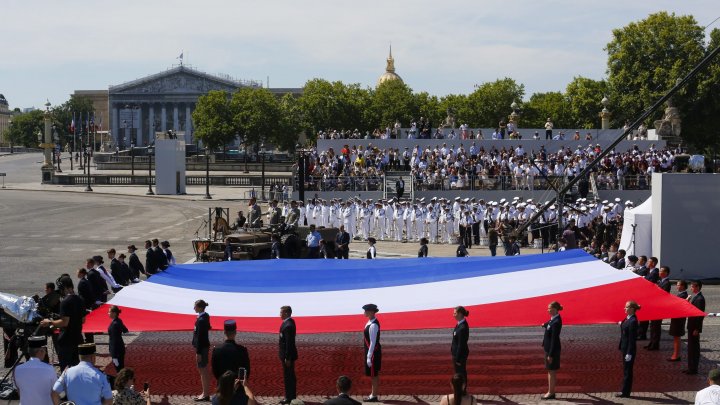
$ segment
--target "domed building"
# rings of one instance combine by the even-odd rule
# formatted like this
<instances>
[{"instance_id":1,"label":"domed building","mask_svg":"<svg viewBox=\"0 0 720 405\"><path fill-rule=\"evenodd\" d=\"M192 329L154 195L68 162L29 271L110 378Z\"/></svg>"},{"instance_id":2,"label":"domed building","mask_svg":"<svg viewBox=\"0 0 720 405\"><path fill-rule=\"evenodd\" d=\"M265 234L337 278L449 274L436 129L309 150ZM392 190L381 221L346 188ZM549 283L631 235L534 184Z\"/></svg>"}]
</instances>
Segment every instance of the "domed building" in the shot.
<instances>
[{"instance_id":1,"label":"domed building","mask_svg":"<svg viewBox=\"0 0 720 405\"><path fill-rule=\"evenodd\" d=\"M386 71L379 78L376 86L378 86L382 83L393 80L398 80L401 82L403 82L402 78L397 74L395 73L394 60L392 56L392 49L390 45L389 57L387 58L387 62Z\"/></svg>"},{"instance_id":2,"label":"domed building","mask_svg":"<svg viewBox=\"0 0 720 405\"><path fill-rule=\"evenodd\" d=\"M9 128L10 124L10 120L12 116L12 113L9 109L9 104L3 94L0 94L0 144L6 144L5 133Z\"/></svg>"}]
</instances>

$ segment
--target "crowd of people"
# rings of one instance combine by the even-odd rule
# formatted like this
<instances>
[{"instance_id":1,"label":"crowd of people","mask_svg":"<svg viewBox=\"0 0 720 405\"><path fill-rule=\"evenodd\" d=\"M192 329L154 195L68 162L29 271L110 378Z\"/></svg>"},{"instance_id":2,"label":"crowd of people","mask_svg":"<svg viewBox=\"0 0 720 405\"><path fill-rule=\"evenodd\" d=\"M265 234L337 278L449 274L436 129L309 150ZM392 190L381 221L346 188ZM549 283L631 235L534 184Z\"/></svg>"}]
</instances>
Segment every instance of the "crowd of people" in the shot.
<instances>
[{"instance_id":1,"label":"crowd of people","mask_svg":"<svg viewBox=\"0 0 720 405\"><path fill-rule=\"evenodd\" d=\"M339 152L331 148L323 152L315 149L308 153L305 171L305 190L334 191L370 191L382 189L384 176L387 171L406 172L412 176L416 190L537 190L550 188L549 182L554 178L571 179L578 175L602 150L600 144L589 144L585 147L578 145L575 150L567 147L549 151L543 144L539 149L526 150L521 144L516 147L494 146L488 150L472 141L457 144L439 143L433 147L408 146L401 150L397 148L379 148L372 145L345 145ZM675 157L679 150L667 147L659 149L652 145L645 151L635 145L628 151L611 151L593 171L599 189L648 189L651 173L676 171Z\"/></svg>"}]
</instances>

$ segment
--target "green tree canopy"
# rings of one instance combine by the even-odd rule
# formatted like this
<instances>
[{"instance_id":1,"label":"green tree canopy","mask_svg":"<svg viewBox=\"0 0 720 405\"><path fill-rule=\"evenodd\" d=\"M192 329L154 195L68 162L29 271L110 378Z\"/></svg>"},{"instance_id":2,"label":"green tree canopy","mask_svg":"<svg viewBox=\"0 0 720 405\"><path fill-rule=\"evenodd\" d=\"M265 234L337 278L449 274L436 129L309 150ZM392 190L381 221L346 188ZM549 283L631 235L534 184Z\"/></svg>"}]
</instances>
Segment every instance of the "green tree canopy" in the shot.
<instances>
[{"instance_id":1,"label":"green tree canopy","mask_svg":"<svg viewBox=\"0 0 720 405\"><path fill-rule=\"evenodd\" d=\"M484 83L477 87L476 90L467 96L467 103L470 116L462 120L463 122L467 120L469 125L475 127L497 127L500 120L507 120L512 102L522 103L524 93L524 85L516 83L512 78L504 78L491 82Z\"/></svg>"},{"instance_id":2,"label":"green tree canopy","mask_svg":"<svg viewBox=\"0 0 720 405\"><path fill-rule=\"evenodd\" d=\"M6 130L6 138L8 142L14 145L22 145L28 147L37 147L39 143L37 137L38 132L44 131L44 112L41 110L35 110L28 113L14 115L12 119L12 124L9 129Z\"/></svg>"},{"instance_id":3,"label":"green tree canopy","mask_svg":"<svg viewBox=\"0 0 720 405\"><path fill-rule=\"evenodd\" d=\"M71 129L71 125L73 118L73 113L75 116L76 134L80 134L83 129L83 125L80 121L82 115L82 121L86 121L95 111L91 100L85 97L72 95L69 100L52 110L52 117L53 123L63 146L68 142L73 142L73 134ZM96 117L96 121L99 125L99 117Z\"/></svg>"},{"instance_id":4,"label":"green tree canopy","mask_svg":"<svg viewBox=\"0 0 720 405\"><path fill-rule=\"evenodd\" d=\"M232 122L237 134L246 146L253 145L257 146L264 142L268 142L274 144L283 143L284 128L280 103L276 97L266 88L254 88L246 87L238 90L232 97L230 107L233 114Z\"/></svg>"},{"instance_id":5,"label":"green tree canopy","mask_svg":"<svg viewBox=\"0 0 720 405\"><path fill-rule=\"evenodd\" d=\"M383 128L387 126L392 126L397 119L402 125L408 126L412 119L419 119L419 110L411 88L399 80L390 80L379 84L372 95L372 103L371 107L376 127Z\"/></svg>"},{"instance_id":6,"label":"green tree canopy","mask_svg":"<svg viewBox=\"0 0 720 405\"><path fill-rule=\"evenodd\" d=\"M608 91L607 83L603 80L599 81L583 77L576 77L566 87L565 97L569 105L568 115L566 117L569 121L566 126L561 126L556 123L556 127L579 128L591 129L600 127L600 122L599 113L602 109L601 101Z\"/></svg>"},{"instance_id":7,"label":"green tree canopy","mask_svg":"<svg viewBox=\"0 0 720 405\"><path fill-rule=\"evenodd\" d=\"M608 55L608 81L610 89L610 98L615 126L622 126L625 121L633 118L649 107L675 85L676 81L686 75L699 61L705 53L704 42L704 32L692 16L678 16L663 11L649 16L644 20L633 22L622 28L613 30L613 38L606 48ZM675 99L676 104L683 112L695 92L695 88L689 88ZM663 114L661 110L652 119L658 119Z\"/></svg>"},{"instance_id":8,"label":"green tree canopy","mask_svg":"<svg viewBox=\"0 0 720 405\"><path fill-rule=\"evenodd\" d=\"M549 92L545 93L534 93L528 102L524 104L523 113L521 119L521 126L532 128L543 128L548 118L550 118L556 128L569 128L572 121L569 102L561 92Z\"/></svg>"},{"instance_id":9,"label":"green tree canopy","mask_svg":"<svg viewBox=\"0 0 720 405\"><path fill-rule=\"evenodd\" d=\"M707 153L717 153L720 148L720 57L716 57L704 70L698 74L696 96L693 103L689 105L683 120L682 137L698 149ZM720 46L720 29L715 29L711 32L709 44L706 50L706 54Z\"/></svg>"},{"instance_id":10,"label":"green tree canopy","mask_svg":"<svg viewBox=\"0 0 720 405\"><path fill-rule=\"evenodd\" d=\"M224 91L211 91L199 98L196 107L192 114L193 123L195 128L194 137L210 149L216 149L232 142L235 138L237 134L237 130L233 124L234 113L233 114L228 93Z\"/></svg>"}]
</instances>

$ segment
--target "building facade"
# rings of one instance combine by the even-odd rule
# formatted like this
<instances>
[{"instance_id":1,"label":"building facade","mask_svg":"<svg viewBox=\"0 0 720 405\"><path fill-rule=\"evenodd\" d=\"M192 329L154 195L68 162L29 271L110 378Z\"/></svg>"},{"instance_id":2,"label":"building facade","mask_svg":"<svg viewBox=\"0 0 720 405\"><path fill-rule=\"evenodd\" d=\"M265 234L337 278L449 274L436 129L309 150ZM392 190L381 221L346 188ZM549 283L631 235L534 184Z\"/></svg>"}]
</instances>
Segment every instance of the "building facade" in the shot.
<instances>
[{"instance_id":1,"label":"building facade","mask_svg":"<svg viewBox=\"0 0 720 405\"><path fill-rule=\"evenodd\" d=\"M6 133L9 129L11 121L12 116L12 112L9 108L9 104L4 95L0 94L0 144L4 145L9 143L6 139Z\"/></svg>"},{"instance_id":2,"label":"building facade","mask_svg":"<svg viewBox=\"0 0 720 405\"><path fill-rule=\"evenodd\" d=\"M193 128L192 115L199 97L213 90L222 90L231 94L241 87L263 87L261 82L235 80L228 77L220 77L208 74L183 65L179 65L163 72L118 85L110 86L108 93L109 99L109 117L111 136L115 143L122 148L129 147L131 143L137 146L153 144L157 132L175 131L180 139L184 139L188 143L193 143ZM302 89L270 89L271 92L280 94L288 93L299 94Z\"/></svg>"},{"instance_id":3,"label":"building facade","mask_svg":"<svg viewBox=\"0 0 720 405\"><path fill-rule=\"evenodd\" d=\"M93 106L95 123L99 128L99 130L108 130L110 121L109 116L109 99L108 90L75 90L73 96L90 100Z\"/></svg>"}]
</instances>

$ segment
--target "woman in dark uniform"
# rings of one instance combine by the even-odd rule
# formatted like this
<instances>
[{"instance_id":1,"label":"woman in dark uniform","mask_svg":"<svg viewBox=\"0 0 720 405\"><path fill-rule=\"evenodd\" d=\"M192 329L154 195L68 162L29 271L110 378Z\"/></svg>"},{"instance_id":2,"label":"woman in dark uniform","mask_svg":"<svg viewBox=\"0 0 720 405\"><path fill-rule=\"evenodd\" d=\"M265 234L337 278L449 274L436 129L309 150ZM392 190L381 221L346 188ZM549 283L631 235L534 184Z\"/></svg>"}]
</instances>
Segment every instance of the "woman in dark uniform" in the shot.
<instances>
[{"instance_id":1,"label":"woman in dark uniform","mask_svg":"<svg viewBox=\"0 0 720 405\"><path fill-rule=\"evenodd\" d=\"M428 255L428 239L423 237L420 241L420 247L418 253L418 257L420 258L429 256Z\"/></svg>"},{"instance_id":2,"label":"woman in dark uniform","mask_svg":"<svg viewBox=\"0 0 720 405\"><path fill-rule=\"evenodd\" d=\"M109 351L113 363L118 373L124 368L125 345L122 336L123 333L128 333L128 330L121 319L118 317L121 311L118 307L114 305L110 307L108 314L111 320L111 322L108 328L109 344Z\"/></svg>"},{"instance_id":3,"label":"woman in dark uniform","mask_svg":"<svg viewBox=\"0 0 720 405\"><path fill-rule=\"evenodd\" d=\"M210 320L210 316L204 311L209 304L203 300L197 300L194 305L194 310L198 315L194 327L192 344L195 349L197 366L200 375L202 387L202 394L194 399L197 401L210 401L210 375L208 369L208 360L210 344L209 339L209 330L211 329Z\"/></svg>"},{"instance_id":4,"label":"woman in dark uniform","mask_svg":"<svg viewBox=\"0 0 720 405\"><path fill-rule=\"evenodd\" d=\"M371 237L369 238L368 239L368 244L369 246L366 254L366 258L369 259L375 259L376 257L376 249L375 245L376 243L376 239Z\"/></svg>"},{"instance_id":5,"label":"woman in dark uniform","mask_svg":"<svg viewBox=\"0 0 720 405\"><path fill-rule=\"evenodd\" d=\"M621 392L615 395L617 397L629 397L632 390L633 370L636 352L636 344L638 332L638 321L635 312L641 308L636 302L631 300L626 303L625 308L626 318L620 323L621 337L619 345L623 361L623 370L624 372Z\"/></svg>"},{"instance_id":6,"label":"woman in dark uniform","mask_svg":"<svg viewBox=\"0 0 720 405\"><path fill-rule=\"evenodd\" d=\"M562 320L559 313L563 308L557 301L553 301L548 306L548 312L550 316L550 320L542 325L544 331L544 335L542 344L544 351L545 368L548 370L548 392L540 398L544 400L555 399L556 373L560 366L560 360L561 348L560 335L562 327Z\"/></svg>"},{"instance_id":7,"label":"woman in dark uniform","mask_svg":"<svg viewBox=\"0 0 720 405\"><path fill-rule=\"evenodd\" d=\"M370 395L363 402L378 402L379 382L379 373L381 369L381 358L382 354L380 340L380 323L376 318L376 314L379 310L376 304L367 304L362 307L364 311L364 316L369 319L365 326L364 331L365 374L365 375L371 377L372 390Z\"/></svg>"},{"instance_id":8,"label":"woman in dark uniform","mask_svg":"<svg viewBox=\"0 0 720 405\"><path fill-rule=\"evenodd\" d=\"M681 360L680 350L681 346L681 337L685 335L685 330L686 318L673 318L670 323L669 334L674 337L673 348L673 355L667 360L673 362ZM676 285L678 290L677 297L687 300L688 295L687 288L687 282L684 280L679 280Z\"/></svg>"},{"instance_id":9,"label":"woman in dark uniform","mask_svg":"<svg viewBox=\"0 0 720 405\"><path fill-rule=\"evenodd\" d=\"M451 350L454 372L463 376L464 380L467 381L467 372L466 368L469 351L468 343L469 337L469 326L466 320L469 313L463 306L456 306L453 311L453 316L457 322L453 332Z\"/></svg>"}]
</instances>

